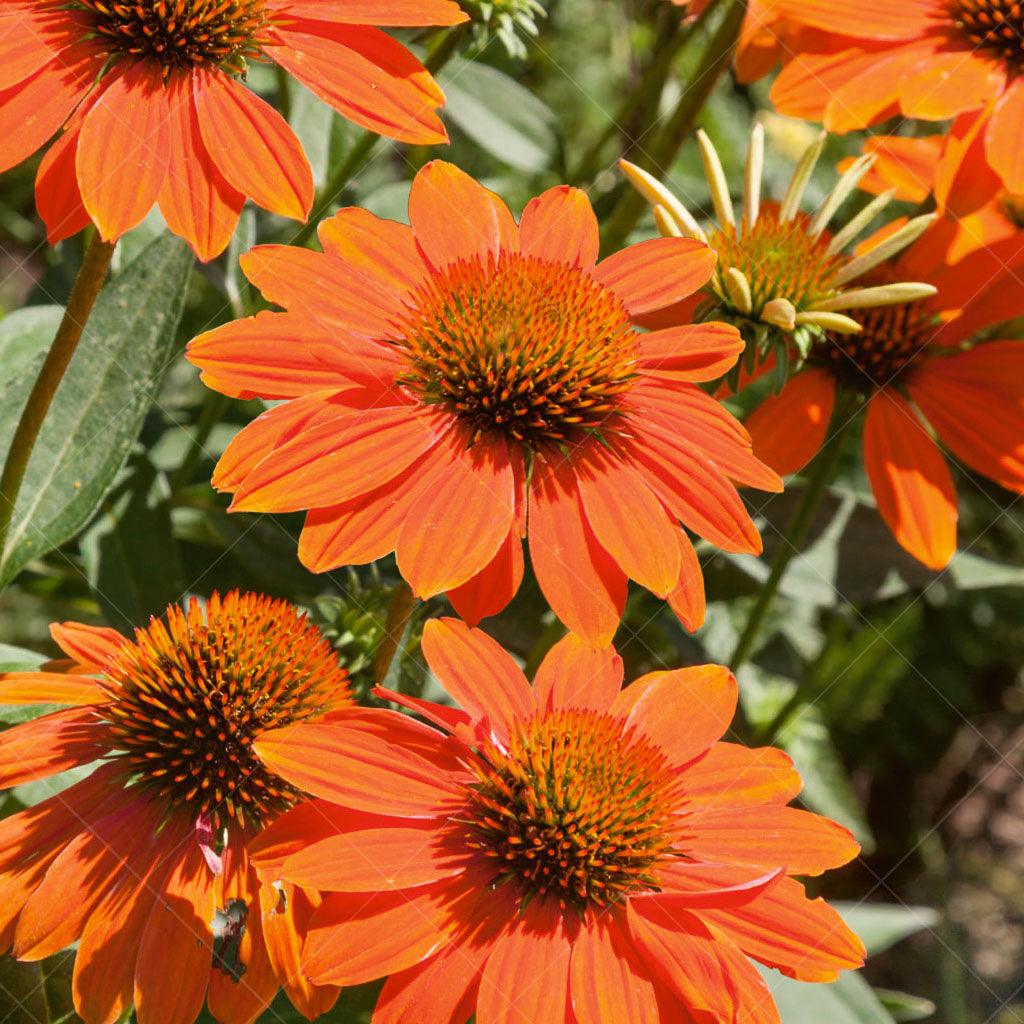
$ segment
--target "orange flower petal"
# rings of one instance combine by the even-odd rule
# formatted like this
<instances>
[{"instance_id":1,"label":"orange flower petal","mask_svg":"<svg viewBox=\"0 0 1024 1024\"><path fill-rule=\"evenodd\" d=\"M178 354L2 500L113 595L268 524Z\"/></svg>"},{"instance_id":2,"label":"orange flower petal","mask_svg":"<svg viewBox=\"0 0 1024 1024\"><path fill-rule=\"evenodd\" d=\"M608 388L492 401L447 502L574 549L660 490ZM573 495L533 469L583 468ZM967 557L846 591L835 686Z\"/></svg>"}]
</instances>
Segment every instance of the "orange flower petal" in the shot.
<instances>
[{"instance_id":1,"label":"orange flower petal","mask_svg":"<svg viewBox=\"0 0 1024 1024\"><path fill-rule=\"evenodd\" d=\"M1007 191L1015 193L1024 192L1024 123L1024 80L1017 79L998 101L985 130L985 149L989 164L999 175Z\"/></svg>"},{"instance_id":2,"label":"orange flower petal","mask_svg":"<svg viewBox=\"0 0 1024 1024\"><path fill-rule=\"evenodd\" d=\"M425 256L435 268L440 269L460 259L497 257L501 250L515 251L518 247L518 229L502 199L450 163L436 160L427 164L417 173L411 188L409 200L409 216L417 242Z\"/></svg>"},{"instance_id":3,"label":"orange flower petal","mask_svg":"<svg viewBox=\"0 0 1024 1024\"><path fill-rule=\"evenodd\" d=\"M448 591L446 595L458 614L469 626L475 626L483 619L499 613L505 608L518 591L524 575L523 543L517 530L512 529L491 562L478 574L457 588Z\"/></svg>"},{"instance_id":4,"label":"orange flower petal","mask_svg":"<svg viewBox=\"0 0 1024 1024\"><path fill-rule=\"evenodd\" d=\"M279 8L293 16L335 21L353 25L358 24L405 27L452 25L466 21L468 17L453 0L304 0L275 0L267 5Z\"/></svg>"},{"instance_id":5,"label":"orange flower petal","mask_svg":"<svg viewBox=\"0 0 1024 1024\"><path fill-rule=\"evenodd\" d=\"M676 586L680 569L680 557L674 522L639 474L623 461L597 448L576 466L576 478L586 517L599 543L615 560L624 573L657 596L664 597Z\"/></svg>"},{"instance_id":6,"label":"orange flower petal","mask_svg":"<svg viewBox=\"0 0 1024 1024\"><path fill-rule=\"evenodd\" d=\"M101 733L97 728L94 711L89 707L74 707L51 713L13 727L0 734L0 787L7 789L23 783L43 779L76 766L87 764L106 752Z\"/></svg>"},{"instance_id":7,"label":"orange flower petal","mask_svg":"<svg viewBox=\"0 0 1024 1024\"><path fill-rule=\"evenodd\" d=\"M48 38L51 21L46 11L20 10L16 9L0 13L0 90L5 90L24 81L54 59L57 51Z\"/></svg>"},{"instance_id":8,"label":"orange flower petal","mask_svg":"<svg viewBox=\"0 0 1024 1024\"><path fill-rule=\"evenodd\" d=\"M728 728L735 713L738 693L735 677L723 666L705 665L664 672L653 673L637 680L635 684L646 687L629 712L627 723L663 749L674 763L683 764L703 753L715 743ZM680 729L679 722L685 718L686 729Z\"/></svg>"},{"instance_id":9,"label":"orange flower petal","mask_svg":"<svg viewBox=\"0 0 1024 1024\"><path fill-rule=\"evenodd\" d=\"M156 203L166 178L170 153L169 109L161 74L146 62L137 62L122 72L114 71L84 120L76 154L76 168L83 203L104 239L115 240L141 222Z\"/></svg>"},{"instance_id":10,"label":"orange flower petal","mask_svg":"<svg viewBox=\"0 0 1024 1024\"><path fill-rule=\"evenodd\" d=\"M699 324L687 324L668 328L641 335L638 344L638 364L649 374L681 381L702 382L714 380L726 373L735 363L746 346L736 327L722 323L710 322Z\"/></svg>"},{"instance_id":11,"label":"orange flower petal","mask_svg":"<svg viewBox=\"0 0 1024 1024\"><path fill-rule=\"evenodd\" d=\"M717 260L716 251L693 239L675 238L658 238L641 242L623 249L600 262L593 272L594 279L615 292L630 314L634 316L664 308L690 295L710 280Z\"/></svg>"},{"instance_id":12,"label":"orange flower petal","mask_svg":"<svg viewBox=\"0 0 1024 1024\"><path fill-rule=\"evenodd\" d=\"M899 95L900 110L905 116L930 120L945 120L983 105L992 97L1000 95L1005 87L1006 73L1002 65L980 53L969 51L930 54L925 65L919 68L903 82Z\"/></svg>"},{"instance_id":13,"label":"orange flower petal","mask_svg":"<svg viewBox=\"0 0 1024 1024\"><path fill-rule=\"evenodd\" d=\"M573 944L570 980L573 1012L579 1024L605 1024L614 1020L633 1024L662 1024L654 985L646 969L633 949L633 943L620 914L613 912L602 916L596 915L583 926L578 937Z\"/></svg>"},{"instance_id":14,"label":"orange flower petal","mask_svg":"<svg viewBox=\"0 0 1024 1024\"><path fill-rule=\"evenodd\" d=\"M677 533L677 540L680 550L680 573L675 587L666 598L667 602L686 630L692 633L699 629L704 622L706 611L706 601L703 577L700 563L692 543L683 530L679 529Z\"/></svg>"},{"instance_id":15,"label":"orange flower petal","mask_svg":"<svg viewBox=\"0 0 1024 1024\"><path fill-rule=\"evenodd\" d=\"M567 707L589 708L598 712L608 712L622 686L624 675L623 660L610 645L597 651L574 634L569 633L555 644L544 657L534 678L534 696L539 709L549 711Z\"/></svg>"},{"instance_id":16,"label":"orange flower petal","mask_svg":"<svg viewBox=\"0 0 1024 1024\"><path fill-rule=\"evenodd\" d=\"M830 375L819 369L806 369L791 378L779 394L769 396L747 417L746 424L753 441L755 455L782 476L796 473L814 457L824 444L835 401L835 386Z\"/></svg>"},{"instance_id":17,"label":"orange flower petal","mask_svg":"<svg viewBox=\"0 0 1024 1024\"><path fill-rule=\"evenodd\" d=\"M896 188L895 198L912 203L922 203L931 192L945 140L940 134L922 137L876 136L865 139L864 152L875 156L875 164L861 180L860 189L880 193L891 187ZM855 159L851 157L841 162L838 169L845 172Z\"/></svg>"},{"instance_id":18,"label":"orange flower petal","mask_svg":"<svg viewBox=\"0 0 1024 1024\"><path fill-rule=\"evenodd\" d=\"M433 817L452 793L451 783L436 767L414 752L389 744L380 737L349 727L342 723L305 723L263 733L253 747L257 754L268 767L305 792L354 808L409 817Z\"/></svg>"},{"instance_id":19,"label":"orange flower petal","mask_svg":"<svg viewBox=\"0 0 1024 1024\"><path fill-rule=\"evenodd\" d=\"M752 877L753 868L680 861L675 861L665 866L659 877L662 887L661 892L636 894L633 898L644 903L650 902L667 910L702 910L743 907L756 900L760 895L786 880L780 868Z\"/></svg>"},{"instance_id":20,"label":"orange flower petal","mask_svg":"<svg viewBox=\"0 0 1024 1024\"><path fill-rule=\"evenodd\" d=\"M102 703L109 699L105 692L99 687L94 679L85 676L40 672L0 674L0 705L25 705L50 703L72 705L88 705Z\"/></svg>"},{"instance_id":21,"label":"orange flower petal","mask_svg":"<svg viewBox=\"0 0 1024 1024\"><path fill-rule=\"evenodd\" d=\"M82 202L76 175L76 157L81 125L76 123L55 140L43 156L37 172L35 186L36 208L39 215L46 225L48 244L54 245L90 225L91 219Z\"/></svg>"},{"instance_id":22,"label":"orange flower petal","mask_svg":"<svg viewBox=\"0 0 1024 1024\"><path fill-rule=\"evenodd\" d=\"M75 622L51 623L50 632L55 643L71 658L87 666L93 666L103 671L117 655L122 645L128 641L120 632L108 627L97 627Z\"/></svg>"},{"instance_id":23,"label":"orange flower petal","mask_svg":"<svg viewBox=\"0 0 1024 1024\"><path fill-rule=\"evenodd\" d=\"M541 259L585 269L595 266L599 253L600 243L597 219L586 193L563 184L550 189L529 201L524 209L519 226L521 252Z\"/></svg>"},{"instance_id":24,"label":"orange flower petal","mask_svg":"<svg viewBox=\"0 0 1024 1024\"><path fill-rule=\"evenodd\" d=\"M432 671L455 701L475 719L484 720L506 737L516 720L530 718L536 711L534 695L522 671L507 652L487 634L452 618L431 619L425 626L422 639L423 655Z\"/></svg>"},{"instance_id":25,"label":"orange flower petal","mask_svg":"<svg viewBox=\"0 0 1024 1024\"><path fill-rule=\"evenodd\" d=\"M279 25L274 33L283 45L266 45L266 53L324 101L348 119L375 133L410 144L429 145L448 141L447 132L435 111L444 101L443 94L430 74L408 49L377 28L312 21L293 21L289 16L289 23Z\"/></svg>"},{"instance_id":26,"label":"orange flower petal","mask_svg":"<svg viewBox=\"0 0 1024 1024\"><path fill-rule=\"evenodd\" d=\"M173 75L165 87L169 114L169 155L166 178L158 198L160 209L170 230L185 239L201 261L209 261L225 250L236 228L245 197L228 183L211 159L203 142L193 98L191 79L185 75Z\"/></svg>"},{"instance_id":27,"label":"orange flower petal","mask_svg":"<svg viewBox=\"0 0 1024 1024\"><path fill-rule=\"evenodd\" d=\"M686 766L680 774L680 780L689 802L728 806L755 806L768 803L784 805L798 795L802 788L802 780L790 757L782 751L771 747L752 749L726 742L714 744L701 758Z\"/></svg>"},{"instance_id":28,"label":"orange flower petal","mask_svg":"<svg viewBox=\"0 0 1024 1024\"><path fill-rule=\"evenodd\" d=\"M399 533L396 548L397 566L416 596L424 599L459 586L483 571L495 556L512 528L515 496L513 467L508 446L500 437L466 447L466 437L454 431L448 444L449 463L439 477L438 486L421 492L411 506Z\"/></svg>"},{"instance_id":29,"label":"orange flower petal","mask_svg":"<svg viewBox=\"0 0 1024 1024\"><path fill-rule=\"evenodd\" d=\"M880 390L869 403L864 429L864 463L880 513L900 545L930 569L941 569L948 563L956 549L957 504L954 484L944 457L922 426L908 403L894 392Z\"/></svg>"},{"instance_id":30,"label":"orange flower petal","mask_svg":"<svg viewBox=\"0 0 1024 1024\"><path fill-rule=\"evenodd\" d=\"M627 578L609 554L598 542L584 516L582 504L571 468L565 462L554 466L538 462L534 467L529 503L529 546L532 565L539 585L552 609L562 622L597 648L607 646L617 629L626 598Z\"/></svg>"},{"instance_id":31,"label":"orange flower petal","mask_svg":"<svg viewBox=\"0 0 1024 1024\"><path fill-rule=\"evenodd\" d=\"M136 967L135 984L135 1003L139 1024L192 1024L201 1011L207 991L212 961L212 925L215 907L215 877L210 870L197 841L185 845L171 869L163 890L154 904L142 936ZM173 971L166 969L169 962L176 965Z\"/></svg>"},{"instance_id":32,"label":"orange flower petal","mask_svg":"<svg viewBox=\"0 0 1024 1024\"><path fill-rule=\"evenodd\" d=\"M236 190L271 212L304 221L312 205L314 190L312 173L299 140L279 113L234 78L219 71L191 73L200 132L207 152L228 183Z\"/></svg>"},{"instance_id":33,"label":"orange flower petal","mask_svg":"<svg viewBox=\"0 0 1024 1024\"><path fill-rule=\"evenodd\" d=\"M938 27L935 3L931 0L903 0L895 7L890 0L858 0L856 5L837 4L832 0L782 0L775 7L781 16L826 31L857 38L887 40L913 39Z\"/></svg>"}]
</instances>

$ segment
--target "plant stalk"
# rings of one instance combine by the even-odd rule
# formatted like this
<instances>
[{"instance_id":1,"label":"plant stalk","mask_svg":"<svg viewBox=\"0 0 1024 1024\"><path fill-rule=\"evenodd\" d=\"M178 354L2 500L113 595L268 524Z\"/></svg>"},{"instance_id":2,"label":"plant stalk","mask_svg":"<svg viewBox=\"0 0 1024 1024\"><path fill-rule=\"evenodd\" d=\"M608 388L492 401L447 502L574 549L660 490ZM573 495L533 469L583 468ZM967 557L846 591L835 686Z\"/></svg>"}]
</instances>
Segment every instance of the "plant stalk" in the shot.
<instances>
[{"instance_id":1,"label":"plant stalk","mask_svg":"<svg viewBox=\"0 0 1024 1024\"><path fill-rule=\"evenodd\" d=\"M110 266L116 243L103 241L95 231L87 247L64 314L52 344L23 410L9 447L0 482L0 560L4 551L17 500L33 450L52 402L79 343Z\"/></svg>"}]
</instances>

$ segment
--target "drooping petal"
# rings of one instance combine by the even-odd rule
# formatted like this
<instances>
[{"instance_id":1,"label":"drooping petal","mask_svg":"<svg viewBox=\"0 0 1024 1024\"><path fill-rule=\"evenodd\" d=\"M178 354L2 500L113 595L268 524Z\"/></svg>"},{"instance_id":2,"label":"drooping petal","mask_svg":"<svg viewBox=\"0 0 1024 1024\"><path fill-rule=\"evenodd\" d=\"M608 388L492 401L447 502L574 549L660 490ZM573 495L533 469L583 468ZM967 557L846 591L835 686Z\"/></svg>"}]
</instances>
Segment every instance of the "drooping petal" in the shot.
<instances>
[{"instance_id":1,"label":"drooping petal","mask_svg":"<svg viewBox=\"0 0 1024 1024\"><path fill-rule=\"evenodd\" d=\"M447 133L435 110L445 98L431 75L408 49L377 28L303 20L277 26L275 36L281 43L264 46L266 53L324 101L348 119L380 135L416 145L429 145L448 141Z\"/></svg>"},{"instance_id":2,"label":"drooping petal","mask_svg":"<svg viewBox=\"0 0 1024 1024\"><path fill-rule=\"evenodd\" d=\"M36 176L35 191L37 212L46 225L48 243L53 246L91 224L91 219L82 202L76 174L76 155L80 132L80 124L76 114L75 123L53 142L42 158Z\"/></svg>"},{"instance_id":3,"label":"drooping petal","mask_svg":"<svg viewBox=\"0 0 1024 1024\"><path fill-rule=\"evenodd\" d=\"M72 707L48 714L16 726L0 733L0 787L8 789L26 782L39 780L80 765L87 764L102 755L106 749L102 733L97 727L94 711L88 707Z\"/></svg>"},{"instance_id":4,"label":"drooping petal","mask_svg":"<svg viewBox=\"0 0 1024 1024\"><path fill-rule=\"evenodd\" d=\"M988 162L999 175L1007 191L1015 193L1024 192L1024 99L1024 81L1018 78L1000 98L985 130L985 149Z\"/></svg>"},{"instance_id":5,"label":"drooping petal","mask_svg":"<svg viewBox=\"0 0 1024 1024\"><path fill-rule=\"evenodd\" d=\"M606 550L600 545L586 519L572 470L566 462L553 465L535 464L529 502L529 546L532 565L542 591L557 616L573 631L598 648L606 646L614 636L626 600L627 578Z\"/></svg>"},{"instance_id":6,"label":"drooping petal","mask_svg":"<svg viewBox=\"0 0 1024 1024\"><path fill-rule=\"evenodd\" d=\"M0 705L62 704L69 705L89 705L106 702L110 697L97 685L97 681L87 676L42 672L0 673Z\"/></svg>"},{"instance_id":7,"label":"drooping petal","mask_svg":"<svg viewBox=\"0 0 1024 1024\"><path fill-rule=\"evenodd\" d=\"M271 212L304 221L313 203L314 187L312 172L299 141L285 120L276 110L230 75L216 70L190 73L194 86L195 107L202 139L208 154L230 186Z\"/></svg>"},{"instance_id":8,"label":"drooping petal","mask_svg":"<svg viewBox=\"0 0 1024 1024\"><path fill-rule=\"evenodd\" d=\"M556 263L562 263L586 270L596 265L600 244L597 220L587 194L576 188L564 185L549 189L529 202L524 209L519 226L521 253Z\"/></svg>"},{"instance_id":9,"label":"drooping petal","mask_svg":"<svg viewBox=\"0 0 1024 1024\"><path fill-rule=\"evenodd\" d=\"M705 665L652 674L658 678L631 708L626 722L664 750L673 763L683 764L707 750L727 729L735 713L738 693L735 677L723 666ZM648 677L642 677L633 684L643 686Z\"/></svg>"},{"instance_id":10,"label":"drooping petal","mask_svg":"<svg viewBox=\"0 0 1024 1024\"><path fill-rule=\"evenodd\" d=\"M685 767L679 775L687 803L704 803L714 806L759 806L767 803L784 805L798 795L802 787L802 781L789 756L777 748L769 747L752 749L726 742L714 744L703 756Z\"/></svg>"},{"instance_id":11,"label":"drooping petal","mask_svg":"<svg viewBox=\"0 0 1024 1024\"><path fill-rule=\"evenodd\" d=\"M450 163L436 160L427 164L417 173L411 188L409 200L409 216L417 242L425 256L435 268L442 269L452 262L462 259L497 257L502 250L513 251L518 247L518 229L502 199Z\"/></svg>"},{"instance_id":12,"label":"drooping petal","mask_svg":"<svg viewBox=\"0 0 1024 1024\"><path fill-rule=\"evenodd\" d=\"M835 386L831 377L821 369L809 369L794 375L779 394L769 396L747 417L746 425L752 437L755 455L783 476L799 472L823 446L831 418L835 399Z\"/></svg>"},{"instance_id":13,"label":"drooping petal","mask_svg":"<svg viewBox=\"0 0 1024 1024\"><path fill-rule=\"evenodd\" d=\"M722 323L710 322L699 324L686 324L655 331L640 336L638 344L640 366L649 374L675 380L702 382L714 380L724 375L735 363L746 346L736 327Z\"/></svg>"},{"instance_id":14,"label":"drooping petal","mask_svg":"<svg viewBox=\"0 0 1024 1024\"><path fill-rule=\"evenodd\" d=\"M611 646L596 651L574 634L569 633L555 644L547 653L538 668L534 681L534 695L538 708L549 711L567 707L588 708L598 712L605 712L610 708L623 683L624 668L622 659Z\"/></svg>"},{"instance_id":15,"label":"drooping petal","mask_svg":"<svg viewBox=\"0 0 1024 1024\"><path fill-rule=\"evenodd\" d=\"M930 569L941 569L949 562L956 548L957 505L954 484L946 461L905 400L893 391L880 391L871 399L864 426L864 463L880 513L900 545Z\"/></svg>"},{"instance_id":16,"label":"drooping petal","mask_svg":"<svg viewBox=\"0 0 1024 1024\"><path fill-rule=\"evenodd\" d=\"M75 622L51 623L50 634L56 644L71 658L85 666L92 666L101 671L105 670L118 653L121 647L128 641L120 632L108 627L97 627Z\"/></svg>"},{"instance_id":17,"label":"drooping petal","mask_svg":"<svg viewBox=\"0 0 1024 1024\"><path fill-rule=\"evenodd\" d=\"M169 108L161 75L146 62L138 62L123 72L115 72L85 117L76 153L76 167L83 203L104 239L115 240L142 221L156 202L166 178L170 153Z\"/></svg>"},{"instance_id":18,"label":"drooping petal","mask_svg":"<svg viewBox=\"0 0 1024 1024\"><path fill-rule=\"evenodd\" d=\"M617 294L632 317L667 307L690 295L710 280L717 260L716 252L700 241L686 238L659 238L641 242L623 249L600 262L593 272L594 279Z\"/></svg>"},{"instance_id":19,"label":"drooping petal","mask_svg":"<svg viewBox=\"0 0 1024 1024\"><path fill-rule=\"evenodd\" d=\"M525 676L504 648L481 630L471 629L457 619L431 619L424 629L422 640L423 655L431 669L454 700L474 718L487 721L503 738L507 737L514 722L532 717L536 709L533 693Z\"/></svg>"},{"instance_id":20,"label":"drooping petal","mask_svg":"<svg viewBox=\"0 0 1024 1024\"><path fill-rule=\"evenodd\" d=\"M475 576L457 588L448 591L446 595L457 612L468 625L475 626L484 618L497 614L505 608L518 591L524 575L523 544L517 530L512 529L489 564Z\"/></svg>"},{"instance_id":21,"label":"drooping petal","mask_svg":"<svg viewBox=\"0 0 1024 1024\"><path fill-rule=\"evenodd\" d=\"M706 598L702 570L693 545L683 530L679 529L676 534L680 550L680 573L675 587L666 598L668 604L688 632L696 632L703 624L706 612Z\"/></svg>"},{"instance_id":22,"label":"drooping petal","mask_svg":"<svg viewBox=\"0 0 1024 1024\"><path fill-rule=\"evenodd\" d=\"M236 228L245 197L228 183L210 157L202 138L190 77L183 75L173 75L165 87L169 114L169 154L166 177L158 198L160 209L171 231L186 239L198 258L205 262L213 259L225 249Z\"/></svg>"}]
</instances>

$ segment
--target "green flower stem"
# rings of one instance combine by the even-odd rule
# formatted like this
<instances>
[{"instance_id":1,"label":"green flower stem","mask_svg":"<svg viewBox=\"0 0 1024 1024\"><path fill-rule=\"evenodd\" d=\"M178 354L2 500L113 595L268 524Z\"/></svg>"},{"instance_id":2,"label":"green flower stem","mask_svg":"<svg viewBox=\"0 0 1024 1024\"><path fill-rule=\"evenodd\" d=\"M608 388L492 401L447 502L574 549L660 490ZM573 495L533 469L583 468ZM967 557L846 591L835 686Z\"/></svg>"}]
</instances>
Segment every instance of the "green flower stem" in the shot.
<instances>
[{"instance_id":1,"label":"green flower stem","mask_svg":"<svg viewBox=\"0 0 1024 1024\"><path fill-rule=\"evenodd\" d=\"M382 685L387 677L403 637L415 604L415 599L411 589L404 581L400 581L393 590L387 610L385 622L385 632L376 650L373 665L373 676L375 685Z\"/></svg>"},{"instance_id":2,"label":"green flower stem","mask_svg":"<svg viewBox=\"0 0 1024 1024\"><path fill-rule=\"evenodd\" d=\"M724 15L701 60L684 91L676 108L650 147L636 155L636 163L644 169L661 176L668 172L682 145L692 132L705 103L729 65L745 11L744 0L727 0ZM622 247L648 204L634 188L625 188L617 205L605 223L602 238L604 252L613 252Z\"/></svg>"},{"instance_id":3,"label":"green flower stem","mask_svg":"<svg viewBox=\"0 0 1024 1024\"><path fill-rule=\"evenodd\" d=\"M33 450L51 404L79 343L110 266L116 243L104 242L95 231L86 250L60 325L22 413L9 448L0 481L0 558L4 551L16 503Z\"/></svg>"},{"instance_id":4,"label":"green flower stem","mask_svg":"<svg viewBox=\"0 0 1024 1024\"><path fill-rule=\"evenodd\" d=\"M377 133L366 130L357 140L332 175L314 202L309 218L295 236L292 244L296 246L308 246L320 221L348 185L353 177L366 163L381 139ZM437 38L423 65L432 75L436 75L457 52L465 31L465 23L446 30Z\"/></svg>"},{"instance_id":5,"label":"green flower stem","mask_svg":"<svg viewBox=\"0 0 1024 1024\"><path fill-rule=\"evenodd\" d=\"M178 466L170 477L169 486L171 493L175 494L189 484L193 471L204 453L212 432L230 407L232 398L209 389L204 397L202 409L189 447Z\"/></svg>"},{"instance_id":6,"label":"green flower stem","mask_svg":"<svg viewBox=\"0 0 1024 1024\"><path fill-rule=\"evenodd\" d=\"M849 406L838 402L832 421L836 426L811 466L797 507L774 556L769 575L758 596L729 662L729 667L735 672L747 661L754 648L761 628L774 600L782 580L793 558L801 548L823 497L834 476L842 450L844 438L855 417Z\"/></svg>"}]
</instances>

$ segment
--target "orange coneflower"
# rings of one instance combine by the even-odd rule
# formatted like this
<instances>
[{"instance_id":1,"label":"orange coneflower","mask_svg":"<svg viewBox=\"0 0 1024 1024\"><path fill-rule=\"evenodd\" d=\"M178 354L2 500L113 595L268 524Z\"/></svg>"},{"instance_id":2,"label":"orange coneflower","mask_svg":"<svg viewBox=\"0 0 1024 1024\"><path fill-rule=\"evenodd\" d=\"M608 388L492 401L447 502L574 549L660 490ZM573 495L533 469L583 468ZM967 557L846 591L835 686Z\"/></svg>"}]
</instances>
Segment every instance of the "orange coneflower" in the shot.
<instances>
[{"instance_id":1,"label":"orange coneflower","mask_svg":"<svg viewBox=\"0 0 1024 1024\"><path fill-rule=\"evenodd\" d=\"M804 981L830 981L863 962L863 945L823 900L809 900L795 875L817 875L854 858L859 848L846 829L818 815L786 806L800 790L801 780L784 752L717 742L734 715L738 692L731 672L715 665L652 673L621 691L623 664L611 648L595 653L570 634L557 644L539 667L532 689L513 659L487 635L455 620L433 620L423 635L423 655L460 710L382 692L438 726L414 745L396 739L387 760L365 767L333 724L310 724L265 735L258 745L262 757L293 784L321 798L282 817L264 836L254 857L262 876L323 891L323 901L311 919L301 965L313 982L352 985L388 974L372 1024L464 1024L473 1013L489 1024L601 1024L697 1021L777 1023L779 1018L768 987L747 956ZM335 783L363 771L365 787Z\"/></svg>"},{"instance_id":2,"label":"orange coneflower","mask_svg":"<svg viewBox=\"0 0 1024 1024\"><path fill-rule=\"evenodd\" d=\"M780 394L764 401L746 421L759 456L781 474L793 473L806 464L823 443L838 390L866 403L864 426L864 463L880 513L900 544L925 565L938 570L948 563L956 548L957 501L951 472L926 422L954 459L1016 493L1024 493L1024 340L989 340L993 326L1024 314L1020 237L1011 237L996 245L977 248L956 263L944 261L956 228L942 219L894 263L878 268L879 281L910 274L935 283L938 294L928 299L863 312L860 334L828 336L811 350L804 369L793 377Z\"/></svg>"},{"instance_id":3,"label":"orange coneflower","mask_svg":"<svg viewBox=\"0 0 1024 1024\"><path fill-rule=\"evenodd\" d=\"M983 115L984 150L988 163L1011 192L1024 192L1024 159L1018 131L1024 113L1024 6L1014 0L805 0L778 0L779 13L788 23L808 29L772 87L771 97L781 112L822 121L831 130L843 132L862 128L895 115L939 121L976 111Z\"/></svg>"},{"instance_id":4,"label":"orange coneflower","mask_svg":"<svg viewBox=\"0 0 1024 1024\"><path fill-rule=\"evenodd\" d=\"M140 1024L192 1024L204 1004L221 1024L250 1024L283 986L298 1009L311 1018L332 1006L338 989L311 985L297 968L305 924L319 900L315 893L261 884L249 862L248 845L264 826L297 801L298 791L261 762L252 745L266 729L280 730L327 715L362 735L374 732L373 713L354 708L347 677L327 642L295 607L260 595L231 593L221 599L215 594L203 609L194 598L185 611L175 606L129 639L113 630L68 623L52 626L53 637L68 657L34 672L0 675L0 704L61 704L70 706L0 733L0 788L42 779L76 766L100 762L83 781L0 823L0 949L34 962L78 942L73 981L75 1007L87 1024L112 1024L134 1003Z\"/></svg>"},{"instance_id":5,"label":"orange coneflower","mask_svg":"<svg viewBox=\"0 0 1024 1024\"><path fill-rule=\"evenodd\" d=\"M106 3L98 0L0 0L0 39L5 61L0 73L0 131L4 140L0 171L15 166L61 132L40 165L36 183L37 205L52 244L94 222L104 240L113 241L139 223L157 202L171 230L186 239L201 259L210 260L227 246L246 196L274 213L302 220L308 213L313 199L312 173L299 142L280 114L243 84L247 61L274 61L346 117L382 135L422 145L448 138L435 112L444 98L435 81L410 52L374 26L450 25L466 19L453 0L409 0L388 4L358 0L172 0Z\"/></svg>"},{"instance_id":6,"label":"orange coneflower","mask_svg":"<svg viewBox=\"0 0 1024 1024\"><path fill-rule=\"evenodd\" d=\"M228 324L193 341L188 352L208 385L229 395L292 399L266 412L237 436L220 461L213 484L234 493L233 510L308 512L299 557L314 572L374 560L396 550L398 568L421 598L447 591L459 613L474 622L503 608L517 591L523 572L522 539L528 534L533 570L550 605L563 622L598 645L609 642L618 624L629 577L670 602L690 629L703 619L703 587L693 547L678 521L729 551L760 551L760 539L731 481L777 490L779 479L752 457L745 430L695 383L717 378L734 363L743 345L735 329L723 324L682 325L644 334L633 328L634 317L679 301L712 275L715 254L695 240L671 238L640 243L599 262L597 221L583 192L555 187L529 203L518 225L502 201L452 165L434 161L416 175L409 201L411 228L350 207L320 226L324 254L279 246L260 246L242 258L244 272L268 299L288 309Z\"/></svg>"}]
</instances>

